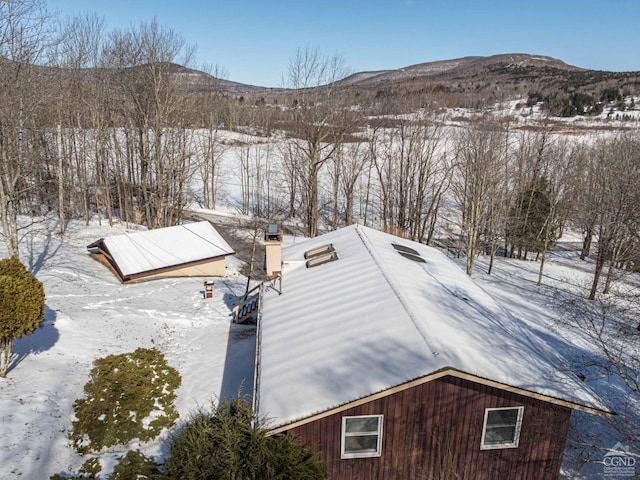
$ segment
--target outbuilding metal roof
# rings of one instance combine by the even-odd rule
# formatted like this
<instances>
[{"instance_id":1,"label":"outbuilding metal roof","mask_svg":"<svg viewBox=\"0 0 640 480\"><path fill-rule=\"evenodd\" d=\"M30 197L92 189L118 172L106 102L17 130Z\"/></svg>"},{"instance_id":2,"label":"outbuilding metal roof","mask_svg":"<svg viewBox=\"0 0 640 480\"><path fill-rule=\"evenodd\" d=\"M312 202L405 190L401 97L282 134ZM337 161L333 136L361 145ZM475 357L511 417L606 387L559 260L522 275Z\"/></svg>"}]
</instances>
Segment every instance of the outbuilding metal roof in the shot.
<instances>
[{"instance_id":1,"label":"outbuilding metal roof","mask_svg":"<svg viewBox=\"0 0 640 480\"><path fill-rule=\"evenodd\" d=\"M212 225L206 221L107 237L91 244L88 248L95 247L106 248L106 252L125 279L130 276L207 259L234 254L233 250Z\"/></svg>"}]
</instances>

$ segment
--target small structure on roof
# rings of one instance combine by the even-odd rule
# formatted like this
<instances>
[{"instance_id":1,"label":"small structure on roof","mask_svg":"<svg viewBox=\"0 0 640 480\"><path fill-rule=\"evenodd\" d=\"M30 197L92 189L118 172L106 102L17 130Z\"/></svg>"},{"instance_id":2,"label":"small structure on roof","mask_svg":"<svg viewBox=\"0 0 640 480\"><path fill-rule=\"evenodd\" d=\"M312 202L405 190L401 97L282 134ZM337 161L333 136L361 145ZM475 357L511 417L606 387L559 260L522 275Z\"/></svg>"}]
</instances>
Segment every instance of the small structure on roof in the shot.
<instances>
[{"instance_id":1,"label":"small structure on roof","mask_svg":"<svg viewBox=\"0 0 640 480\"><path fill-rule=\"evenodd\" d=\"M275 223L269 223L265 229L265 236L264 240L265 244L265 269L267 278L274 278L281 272L281 257L280 253L283 237L283 232L281 226Z\"/></svg>"},{"instance_id":2,"label":"small structure on roof","mask_svg":"<svg viewBox=\"0 0 640 480\"><path fill-rule=\"evenodd\" d=\"M110 268L123 283L162 277L179 277L184 276L197 277L226 276L226 256L234 254L233 250L215 228L206 221L113 236L100 239L87 246L92 256Z\"/></svg>"},{"instance_id":3,"label":"small structure on roof","mask_svg":"<svg viewBox=\"0 0 640 480\"><path fill-rule=\"evenodd\" d=\"M271 434L292 434L318 453L332 480L455 478L557 480L572 409L603 415L612 413L591 390L566 367L554 343L554 335L541 324L534 327L510 314L441 252L433 248L361 226L352 226L282 248L282 292L264 288L258 325L254 401L256 415L270 419ZM332 260L309 265L309 259L325 258Z\"/></svg>"}]
</instances>

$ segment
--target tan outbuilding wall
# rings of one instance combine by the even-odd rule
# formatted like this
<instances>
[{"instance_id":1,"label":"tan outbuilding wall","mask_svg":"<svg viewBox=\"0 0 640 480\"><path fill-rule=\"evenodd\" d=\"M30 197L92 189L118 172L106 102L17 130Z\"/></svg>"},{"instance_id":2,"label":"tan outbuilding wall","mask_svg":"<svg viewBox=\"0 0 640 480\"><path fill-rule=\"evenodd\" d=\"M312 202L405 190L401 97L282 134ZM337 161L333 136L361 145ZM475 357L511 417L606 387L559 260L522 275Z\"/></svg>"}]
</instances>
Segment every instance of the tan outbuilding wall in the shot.
<instances>
[{"instance_id":1,"label":"tan outbuilding wall","mask_svg":"<svg viewBox=\"0 0 640 480\"><path fill-rule=\"evenodd\" d=\"M225 257L220 257L197 265L191 265L155 272L149 272L136 276L131 280L144 280L157 278L178 277L202 277L217 276L222 277L226 276L226 264Z\"/></svg>"}]
</instances>

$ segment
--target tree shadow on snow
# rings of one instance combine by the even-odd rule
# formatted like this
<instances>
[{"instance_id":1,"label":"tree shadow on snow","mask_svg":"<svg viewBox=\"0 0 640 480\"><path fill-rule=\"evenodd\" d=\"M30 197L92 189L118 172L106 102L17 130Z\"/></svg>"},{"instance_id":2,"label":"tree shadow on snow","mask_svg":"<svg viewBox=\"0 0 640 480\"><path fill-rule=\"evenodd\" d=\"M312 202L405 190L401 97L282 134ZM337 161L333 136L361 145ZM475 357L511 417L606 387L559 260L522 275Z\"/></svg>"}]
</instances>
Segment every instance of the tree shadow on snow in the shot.
<instances>
[{"instance_id":1,"label":"tree shadow on snow","mask_svg":"<svg viewBox=\"0 0 640 480\"><path fill-rule=\"evenodd\" d=\"M230 312L230 317L232 320L233 314L233 309L236 304L236 300L241 296L228 292L224 294L223 299L225 305L229 308Z\"/></svg>"},{"instance_id":2,"label":"tree shadow on snow","mask_svg":"<svg viewBox=\"0 0 640 480\"><path fill-rule=\"evenodd\" d=\"M62 244L61 242L57 242L55 249L52 245L54 238L50 232L46 237L44 244L41 248L35 244L36 235L30 235L27 242L28 246L28 270L35 276L43 266L47 260L51 259L56 255ZM35 252L39 249L38 253Z\"/></svg>"},{"instance_id":3,"label":"tree shadow on snow","mask_svg":"<svg viewBox=\"0 0 640 480\"><path fill-rule=\"evenodd\" d=\"M19 340L13 341L11 357L9 361L8 372L10 372L17 367L25 358L31 354L37 355L50 349L56 344L59 339L59 333L55 325L55 321L57 316L56 312L45 305L45 317L43 321L31 335L24 336Z\"/></svg>"},{"instance_id":4,"label":"tree shadow on snow","mask_svg":"<svg viewBox=\"0 0 640 480\"><path fill-rule=\"evenodd\" d=\"M225 293L223 299L224 303L229 309L229 328L224 366L218 400L224 401L242 396L251 396L253 392L254 371L256 350L256 324L237 324L233 322L233 312L238 296L231 293Z\"/></svg>"}]
</instances>

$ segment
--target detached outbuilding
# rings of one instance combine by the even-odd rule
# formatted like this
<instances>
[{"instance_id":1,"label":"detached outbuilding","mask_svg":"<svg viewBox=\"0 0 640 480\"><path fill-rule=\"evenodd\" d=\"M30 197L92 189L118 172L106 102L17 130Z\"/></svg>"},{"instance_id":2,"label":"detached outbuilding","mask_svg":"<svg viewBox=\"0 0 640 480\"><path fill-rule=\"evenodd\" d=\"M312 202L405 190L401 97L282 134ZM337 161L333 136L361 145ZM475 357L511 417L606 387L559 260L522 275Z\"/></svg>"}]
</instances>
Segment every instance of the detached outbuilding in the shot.
<instances>
[{"instance_id":1,"label":"detached outbuilding","mask_svg":"<svg viewBox=\"0 0 640 480\"><path fill-rule=\"evenodd\" d=\"M122 283L165 277L195 276L199 277L226 276L226 256L234 254L233 250L215 228L206 221L113 236L100 239L86 247L95 258L112 269Z\"/></svg>"},{"instance_id":2,"label":"detached outbuilding","mask_svg":"<svg viewBox=\"0 0 640 480\"><path fill-rule=\"evenodd\" d=\"M258 416L270 419L271 435L292 434L318 453L332 480L416 480L452 478L480 480L549 480L558 478L571 412L575 409L599 415L612 414L596 395L568 369L559 352L560 340L541 324L529 323L508 312L442 253L435 249L362 226L352 226L282 248L282 288L278 291L264 286L258 328L254 407Z\"/></svg>"}]
</instances>

